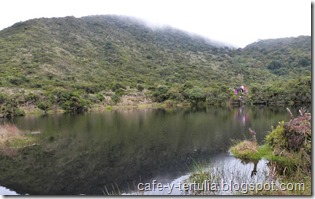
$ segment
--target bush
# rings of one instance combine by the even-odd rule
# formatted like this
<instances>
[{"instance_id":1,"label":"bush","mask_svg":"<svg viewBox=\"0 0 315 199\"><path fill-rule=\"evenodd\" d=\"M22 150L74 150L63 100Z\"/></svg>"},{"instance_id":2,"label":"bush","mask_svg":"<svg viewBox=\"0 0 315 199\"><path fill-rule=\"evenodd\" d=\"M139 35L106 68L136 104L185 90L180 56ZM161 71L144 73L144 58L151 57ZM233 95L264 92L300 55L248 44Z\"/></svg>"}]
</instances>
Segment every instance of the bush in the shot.
<instances>
[{"instance_id":1,"label":"bush","mask_svg":"<svg viewBox=\"0 0 315 199\"><path fill-rule=\"evenodd\" d=\"M28 102L30 104L34 104L39 101L40 97L38 94L34 93L30 93L26 95L25 96L25 102Z\"/></svg>"},{"instance_id":2,"label":"bush","mask_svg":"<svg viewBox=\"0 0 315 199\"><path fill-rule=\"evenodd\" d=\"M51 108L52 104L50 101L41 101L43 102L39 102L37 105L37 107L45 112L45 115L50 108Z\"/></svg>"},{"instance_id":3,"label":"bush","mask_svg":"<svg viewBox=\"0 0 315 199\"><path fill-rule=\"evenodd\" d=\"M63 93L62 92L60 100L61 106L65 111L67 113L81 113L87 110L89 106L89 101L86 100L81 97L78 93L74 92L72 93L67 93L69 94Z\"/></svg>"},{"instance_id":4,"label":"bush","mask_svg":"<svg viewBox=\"0 0 315 199\"><path fill-rule=\"evenodd\" d=\"M141 92L144 90L144 86L140 84L137 84L137 90Z\"/></svg>"},{"instance_id":5,"label":"bush","mask_svg":"<svg viewBox=\"0 0 315 199\"><path fill-rule=\"evenodd\" d=\"M296 151L299 150L304 147L305 150L310 156L311 152L311 117L309 113L301 112L304 110L300 108L300 113L302 114L298 117L291 120L283 125L284 129L284 133L283 133L287 141L287 149Z\"/></svg>"},{"instance_id":6,"label":"bush","mask_svg":"<svg viewBox=\"0 0 315 199\"><path fill-rule=\"evenodd\" d=\"M153 96L154 96L156 101L158 102L162 102L168 99L169 98L169 94L168 93L169 87L165 85L159 85L154 91Z\"/></svg>"},{"instance_id":7,"label":"bush","mask_svg":"<svg viewBox=\"0 0 315 199\"><path fill-rule=\"evenodd\" d=\"M24 116L25 114L26 113L22 110L18 108L18 104L15 99L11 98L2 104L0 108L0 117L9 117L20 116Z\"/></svg>"},{"instance_id":8,"label":"bush","mask_svg":"<svg viewBox=\"0 0 315 199\"><path fill-rule=\"evenodd\" d=\"M188 90L188 97L191 102L195 104L199 102L200 101L205 101L206 99L205 93L203 91L200 87L196 86L192 87L194 88Z\"/></svg>"},{"instance_id":9,"label":"bush","mask_svg":"<svg viewBox=\"0 0 315 199\"><path fill-rule=\"evenodd\" d=\"M274 61L271 61L267 67L269 70L274 70L279 69L283 66L281 62L277 60L272 60Z\"/></svg>"},{"instance_id":10,"label":"bush","mask_svg":"<svg viewBox=\"0 0 315 199\"><path fill-rule=\"evenodd\" d=\"M103 100L105 99L104 95L100 94L102 93L97 93L96 96L99 102L105 101Z\"/></svg>"},{"instance_id":11,"label":"bush","mask_svg":"<svg viewBox=\"0 0 315 199\"><path fill-rule=\"evenodd\" d=\"M115 94L111 96L112 101L116 104L120 101L121 96L115 93Z\"/></svg>"},{"instance_id":12,"label":"bush","mask_svg":"<svg viewBox=\"0 0 315 199\"><path fill-rule=\"evenodd\" d=\"M267 144L268 144L274 148L276 147L279 148L287 148L287 142L284 133L284 121L281 121L278 126L270 132L268 134L265 139Z\"/></svg>"},{"instance_id":13,"label":"bush","mask_svg":"<svg viewBox=\"0 0 315 199\"><path fill-rule=\"evenodd\" d=\"M0 105L7 101L9 97L7 95L0 93Z\"/></svg>"},{"instance_id":14,"label":"bush","mask_svg":"<svg viewBox=\"0 0 315 199\"><path fill-rule=\"evenodd\" d=\"M178 87L173 87L169 89L168 92L169 99L177 101L183 101L184 99L184 97L182 89Z\"/></svg>"},{"instance_id":15,"label":"bush","mask_svg":"<svg viewBox=\"0 0 315 199\"><path fill-rule=\"evenodd\" d=\"M114 92L116 92L116 90L121 89L126 89L124 86L119 83L114 83L113 85L112 83L111 90Z\"/></svg>"},{"instance_id":16,"label":"bush","mask_svg":"<svg viewBox=\"0 0 315 199\"><path fill-rule=\"evenodd\" d=\"M120 88L116 90L115 93L120 96L123 96L125 94L125 90L122 88Z\"/></svg>"}]
</instances>

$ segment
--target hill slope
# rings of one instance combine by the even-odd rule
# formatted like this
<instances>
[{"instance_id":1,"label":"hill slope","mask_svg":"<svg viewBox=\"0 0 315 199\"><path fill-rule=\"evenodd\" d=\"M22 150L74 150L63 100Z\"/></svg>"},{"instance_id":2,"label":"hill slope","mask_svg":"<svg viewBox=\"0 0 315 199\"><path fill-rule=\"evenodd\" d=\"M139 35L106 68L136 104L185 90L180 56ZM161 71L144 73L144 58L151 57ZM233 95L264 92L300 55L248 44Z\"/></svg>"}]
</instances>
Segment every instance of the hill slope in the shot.
<instances>
[{"instance_id":1,"label":"hill slope","mask_svg":"<svg viewBox=\"0 0 315 199\"><path fill-rule=\"evenodd\" d=\"M131 84L138 81L151 83L159 81L179 81L177 73L184 79L199 79L201 75L205 79L210 76L216 76L221 72L214 69L219 64L217 59L211 51L218 49L208 44L202 37L192 37L185 33L174 29L159 29L153 30L132 19L122 17L106 16L88 17L80 19L71 17L55 19L37 19L17 24L0 32L1 44L4 48L1 51L1 68L3 72L2 81L12 82L9 77L13 74L24 84L30 80L34 80L38 85L28 85L32 86L58 85L58 81L82 84L86 81L96 83L108 84L115 81ZM11 70L18 69L18 74Z\"/></svg>"},{"instance_id":2,"label":"hill slope","mask_svg":"<svg viewBox=\"0 0 315 199\"><path fill-rule=\"evenodd\" d=\"M179 99L189 98L187 89L197 86L203 89L207 96L218 97L219 92L227 92L227 88L237 86L241 84L264 84L284 79L295 79L299 76L310 75L311 63L311 38L306 36L282 39L260 41L250 45L243 49L235 49L219 46L207 39L169 27L161 28L150 28L137 19L127 17L106 15L107 16L92 16L80 18L69 17L61 18L40 18L18 23L0 32L0 86L5 88L20 87L18 88L36 89L53 93L57 90L79 91L85 93L95 93L127 87L134 88L140 85L153 91L160 85L165 85L183 96L174 96L169 99ZM166 96L162 101L170 97Z\"/></svg>"}]
</instances>

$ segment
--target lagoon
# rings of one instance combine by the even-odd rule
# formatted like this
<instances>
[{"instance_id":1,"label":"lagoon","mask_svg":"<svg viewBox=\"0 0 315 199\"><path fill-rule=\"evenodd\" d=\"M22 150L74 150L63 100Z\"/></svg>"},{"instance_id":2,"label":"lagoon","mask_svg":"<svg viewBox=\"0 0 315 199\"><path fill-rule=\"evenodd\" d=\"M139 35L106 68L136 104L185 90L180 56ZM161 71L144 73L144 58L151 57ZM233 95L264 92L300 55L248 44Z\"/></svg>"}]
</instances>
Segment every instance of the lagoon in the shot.
<instances>
[{"instance_id":1,"label":"lagoon","mask_svg":"<svg viewBox=\"0 0 315 199\"><path fill-rule=\"evenodd\" d=\"M175 109L141 109L119 110L99 113L93 112L75 115L59 114L54 115L17 117L9 120L0 120L1 123L14 123L18 128L41 133L37 135L41 144L22 149L16 158L0 158L1 164L0 185L14 191L18 194L63 195L102 195L110 193L121 194L130 194L137 193L137 183L149 183L154 179L163 184L173 182L186 176L194 170L196 164L207 165L214 163L227 162L243 170L251 170L253 165L245 163L243 169L240 161L231 156L228 151L234 140L242 140L250 137L248 130L249 126L257 132L257 139L261 144L268 131L280 121L288 121L290 117L284 107L253 106L252 107L218 108L209 107L203 108ZM145 194L162 195L166 192L149 192ZM263 169L265 163L259 163L258 169ZM297 108L291 108L293 114L297 115ZM7 194L4 189L0 189L0 194ZM173 192L177 195L182 193Z\"/></svg>"}]
</instances>

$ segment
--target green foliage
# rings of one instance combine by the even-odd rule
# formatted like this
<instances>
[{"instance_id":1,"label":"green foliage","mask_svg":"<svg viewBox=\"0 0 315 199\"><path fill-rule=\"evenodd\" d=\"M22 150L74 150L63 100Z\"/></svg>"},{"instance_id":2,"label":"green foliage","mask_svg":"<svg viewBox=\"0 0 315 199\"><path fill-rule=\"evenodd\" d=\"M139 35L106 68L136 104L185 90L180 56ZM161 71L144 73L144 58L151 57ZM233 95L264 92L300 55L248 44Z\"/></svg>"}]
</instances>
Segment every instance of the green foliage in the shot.
<instances>
[{"instance_id":1,"label":"green foliage","mask_svg":"<svg viewBox=\"0 0 315 199\"><path fill-rule=\"evenodd\" d=\"M1 105L8 100L9 97L6 95L2 93L0 93L0 105Z\"/></svg>"},{"instance_id":2,"label":"green foliage","mask_svg":"<svg viewBox=\"0 0 315 199\"><path fill-rule=\"evenodd\" d=\"M100 102L104 101L105 98L103 94L99 93L97 93L96 96L97 100Z\"/></svg>"},{"instance_id":3,"label":"green foliage","mask_svg":"<svg viewBox=\"0 0 315 199\"><path fill-rule=\"evenodd\" d=\"M50 101L41 101L43 102L39 102L37 105L38 108L42 110L46 113L47 113L47 111L51 108L52 104Z\"/></svg>"},{"instance_id":4,"label":"green foliage","mask_svg":"<svg viewBox=\"0 0 315 199\"><path fill-rule=\"evenodd\" d=\"M115 83L111 86L111 90L114 92L116 92L116 90L121 89L127 89L119 83Z\"/></svg>"},{"instance_id":5,"label":"green foliage","mask_svg":"<svg viewBox=\"0 0 315 199\"><path fill-rule=\"evenodd\" d=\"M123 96L125 94L125 90L122 88L120 88L115 91L116 95Z\"/></svg>"},{"instance_id":6,"label":"green foliage","mask_svg":"<svg viewBox=\"0 0 315 199\"><path fill-rule=\"evenodd\" d=\"M140 84L137 84L137 90L141 92L144 90L144 86Z\"/></svg>"},{"instance_id":7,"label":"green foliage","mask_svg":"<svg viewBox=\"0 0 315 199\"><path fill-rule=\"evenodd\" d=\"M17 96L19 105L36 105L44 99L48 98L53 105L64 107L76 106L73 100L80 104L87 102L98 103L104 100L98 93L105 93L110 89L114 92L113 101L117 103L128 87L137 88L141 93L145 87L151 92L154 101L161 102L168 100L179 102L188 101L194 103L206 101L210 105L225 105L235 98L231 89L244 83L249 89L248 100L253 103L275 104L284 103L297 104L311 102L311 37L303 36L292 38L265 40L253 43L242 49L229 48L212 43L199 36L194 36L172 28L151 29L132 18L116 16L94 16L80 18L36 19L20 23L0 31L0 86L7 88L22 88L40 91L27 93ZM77 97L71 96L73 91L79 92Z\"/></svg>"},{"instance_id":8,"label":"green foliage","mask_svg":"<svg viewBox=\"0 0 315 199\"><path fill-rule=\"evenodd\" d=\"M267 144L268 144L274 148L276 147L281 148L286 148L287 146L287 141L284 134L284 121L281 121L278 126L270 132L268 134L265 139Z\"/></svg>"},{"instance_id":9,"label":"green foliage","mask_svg":"<svg viewBox=\"0 0 315 199\"><path fill-rule=\"evenodd\" d=\"M299 77L295 79L280 80L264 85L260 85L254 84L250 85L251 88L249 93L249 97L250 101L254 103L279 104L288 104L293 102L295 104L307 103L311 103L311 76L307 76L303 77Z\"/></svg>"},{"instance_id":10,"label":"green foliage","mask_svg":"<svg viewBox=\"0 0 315 199\"><path fill-rule=\"evenodd\" d=\"M234 146L232 147L231 147L230 151L235 157L246 160L257 160L255 159L257 152L258 154L258 146L257 142L253 141L246 140L241 142L240 142Z\"/></svg>"},{"instance_id":11,"label":"green foliage","mask_svg":"<svg viewBox=\"0 0 315 199\"><path fill-rule=\"evenodd\" d=\"M61 99L60 103L62 108L64 109L66 113L81 113L85 111L86 111L89 106L89 101L88 101L84 99L76 92L71 92L73 93L64 93L61 95Z\"/></svg>"},{"instance_id":12,"label":"green foliage","mask_svg":"<svg viewBox=\"0 0 315 199\"><path fill-rule=\"evenodd\" d=\"M204 92L200 87L196 86L194 86L194 87L188 90L188 97L190 101L194 104L198 103L200 101L205 101L206 99L205 93Z\"/></svg>"},{"instance_id":13,"label":"green foliage","mask_svg":"<svg viewBox=\"0 0 315 199\"><path fill-rule=\"evenodd\" d=\"M29 104L33 104L39 101L40 97L39 94L37 94L32 92L26 95L25 96L25 101L29 103Z\"/></svg>"},{"instance_id":14,"label":"green foliage","mask_svg":"<svg viewBox=\"0 0 315 199\"><path fill-rule=\"evenodd\" d=\"M155 90L153 94L153 97L154 95L156 101L158 102L162 102L169 98L169 92L168 94L169 87L165 85L159 85Z\"/></svg>"},{"instance_id":15,"label":"green foliage","mask_svg":"<svg viewBox=\"0 0 315 199\"><path fill-rule=\"evenodd\" d=\"M17 100L13 99L15 98L11 98L7 100L0 106L0 117L9 117L20 116L24 116L25 114L26 113L22 110L18 108L18 105Z\"/></svg>"},{"instance_id":16,"label":"green foliage","mask_svg":"<svg viewBox=\"0 0 315 199\"><path fill-rule=\"evenodd\" d=\"M272 70L281 69L279 68L283 67L282 63L277 60L273 60L267 67L268 69Z\"/></svg>"},{"instance_id":17,"label":"green foliage","mask_svg":"<svg viewBox=\"0 0 315 199\"><path fill-rule=\"evenodd\" d=\"M9 76L8 78L7 76L8 82L10 82L12 84L17 86L23 84L28 83L29 81L26 77L22 76Z\"/></svg>"},{"instance_id":18,"label":"green foliage","mask_svg":"<svg viewBox=\"0 0 315 199\"><path fill-rule=\"evenodd\" d=\"M115 93L115 94L111 96L112 101L116 104L120 101L121 97L121 95Z\"/></svg>"},{"instance_id":19,"label":"green foliage","mask_svg":"<svg viewBox=\"0 0 315 199\"><path fill-rule=\"evenodd\" d=\"M182 93L184 92L182 88L179 86L173 86L175 87L171 87L167 92L167 95L170 100L178 101L179 102L184 100L185 98L184 94Z\"/></svg>"}]
</instances>

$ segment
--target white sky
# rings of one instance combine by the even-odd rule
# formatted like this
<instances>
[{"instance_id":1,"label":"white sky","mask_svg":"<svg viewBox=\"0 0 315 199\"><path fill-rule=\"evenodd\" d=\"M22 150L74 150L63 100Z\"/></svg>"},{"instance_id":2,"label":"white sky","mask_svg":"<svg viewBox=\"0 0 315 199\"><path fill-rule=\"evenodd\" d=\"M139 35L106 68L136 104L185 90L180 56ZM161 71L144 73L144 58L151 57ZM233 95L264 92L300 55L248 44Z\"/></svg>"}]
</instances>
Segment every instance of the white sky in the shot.
<instances>
[{"instance_id":1,"label":"white sky","mask_svg":"<svg viewBox=\"0 0 315 199\"><path fill-rule=\"evenodd\" d=\"M34 18L47 17L56 17L73 16L77 17L100 14L115 14L133 16L146 20L153 24L164 24L199 34L215 40L231 44L238 47L242 47L259 39L277 38L304 35L311 35L311 0L264 0L260 1L254 0L101 0L79 0L75 1L59 0L5 0L0 3L0 30L10 26L17 22Z\"/></svg>"}]
</instances>

